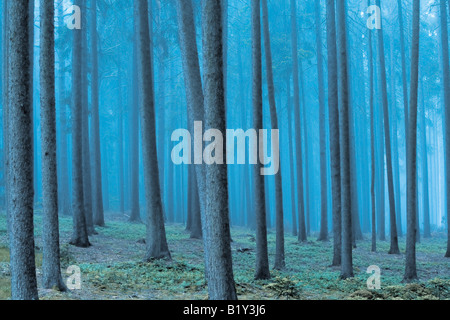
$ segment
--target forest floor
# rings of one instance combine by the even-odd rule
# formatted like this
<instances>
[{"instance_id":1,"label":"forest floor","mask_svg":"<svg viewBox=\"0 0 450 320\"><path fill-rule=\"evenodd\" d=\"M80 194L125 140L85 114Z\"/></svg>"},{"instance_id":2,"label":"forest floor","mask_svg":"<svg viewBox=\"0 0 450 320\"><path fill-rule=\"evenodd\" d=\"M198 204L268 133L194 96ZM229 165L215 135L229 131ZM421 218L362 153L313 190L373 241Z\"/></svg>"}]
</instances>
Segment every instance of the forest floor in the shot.
<instances>
[{"instance_id":1,"label":"forest floor","mask_svg":"<svg viewBox=\"0 0 450 320\"><path fill-rule=\"evenodd\" d=\"M377 252L371 252L370 237L357 242L357 248L353 249L354 279L339 280L340 268L330 266L332 255L332 241L320 242L312 235L306 243L299 243L296 237L289 234L285 235L286 269L282 271L271 270L271 280L254 280L255 238L252 231L244 228L231 228L234 273L238 298L242 300L286 299L421 299L450 299L450 260L443 257L446 250L446 237L444 233L436 234L430 239L423 239L417 246L417 265L420 281L413 284L402 284L405 258L405 237L400 238L401 255L388 255L389 241L377 241ZM96 228L98 234L89 238L93 246L85 249L68 245L72 228L72 218L60 217L61 245L61 256L64 280L70 275L64 273L71 264L81 268L81 289L61 293L53 290L44 290L39 284L39 295L41 299L62 300L81 299L86 300L148 300L195 300L208 299L204 277L202 241L190 239L182 224L167 224L166 229L168 242L173 260L143 262L145 247L145 225L128 223L123 215L107 215L107 227ZM9 255L5 214L0 213L0 299L8 299L10 295ZM36 260L38 281L41 277L42 254L41 250L42 216L35 215ZM370 275L366 271L370 265L377 265L381 270L381 290L367 290L367 280ZM275 232L268 231L269 260L272 266L275 253Z\"/></svg>"}]
</instances>

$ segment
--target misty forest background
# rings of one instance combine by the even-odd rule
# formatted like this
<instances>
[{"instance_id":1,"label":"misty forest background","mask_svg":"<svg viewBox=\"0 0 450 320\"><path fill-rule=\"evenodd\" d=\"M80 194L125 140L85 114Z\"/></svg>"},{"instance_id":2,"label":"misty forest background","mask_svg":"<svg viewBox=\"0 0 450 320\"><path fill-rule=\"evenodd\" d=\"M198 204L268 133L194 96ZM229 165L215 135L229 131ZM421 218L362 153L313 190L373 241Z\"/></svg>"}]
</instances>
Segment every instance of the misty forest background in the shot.
<instances>
[{"instance_id":1,"label":"misty forest background","mask_svg":"<svg viewBox=\"0 0 450 320\"><path fill-rule=\"evenodd\" d=\"M69 28L75 21L70 1L1 0L1 76L0 203L0 299L46 299L262 299L283 298L308 299L448 299L450 295L449 181L448 152L450 145L450 87L448 37L448 0L359 1L177 0L74 0L81 9L81 29ZM259 175L260 165L175 165L171 159L173 130L184 128L192 131L194 121L204 121L204 129L280 129L280 172L274 176ZM82 289L67 291L66 268L72 264L81 267ZM382 290L367 290L368 266L379 265L382 273Z\"/></svg>"}]
</instances>

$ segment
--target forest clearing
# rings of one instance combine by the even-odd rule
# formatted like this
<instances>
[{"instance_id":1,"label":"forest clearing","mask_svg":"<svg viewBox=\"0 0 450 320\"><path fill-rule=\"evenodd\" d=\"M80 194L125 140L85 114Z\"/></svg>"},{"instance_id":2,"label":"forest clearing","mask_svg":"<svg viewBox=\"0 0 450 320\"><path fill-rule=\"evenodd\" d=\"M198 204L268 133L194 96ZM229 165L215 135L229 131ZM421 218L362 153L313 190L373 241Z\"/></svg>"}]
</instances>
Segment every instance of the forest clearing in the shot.
<instances>
[{"instance_id":1,"label":"forest clearing","mask_svg":"<svg viewBox=\"0 0 450 320\"><path fill-rule=\"evenodd\" d=\"M450 299L450 277L448 273L448 263L441 253L445 248L446 242L445 233L433 235L432 239L426 239L417 246L418 271L421 279L420 283L406 284L402 283L402 274L404 255L388 255L389 242L379 242L379 252L370 252L370 235L365 236L366 240L359 241L354 253L355 277L344 281L339 280L339 267L331 267L330 261L322 258L331 256L332 247L330 242L310 240L306 243L299 243L294 236L286 235L286 270L273 273L270 280L254 280L253 267L255 256L255 240L251 230L239 227L232 229L232 249L238 298L244 300L312 299L316 300L329 299L378 299L425 300ZM202 240L191 239L182 224L168 224L167 229L168 243L172 253L172 261L156 260L152 262L143 262L142 257L145 251L145 246L142 240L145 236L145 224L128 223L125 217L117 213L109 217L108 227L97 228L98 235L91 237L92 246L86 250L68 245L71 233L71 218L61 218L61 266L64 271L71 265L79 265L81 269L82 289L63 292L38 288L42 300L112 300L207 300L207 294L204 276ZM8 289L9 279L5 216L0 214L0 299L7 299L11 296ZM370 265L378 265L381 269L381 290L367 290L367 280L370 275L365 272ZM275 239L273 232L269 232L268 237L270 262L273 260ZM36 252L38 279L41 274L42 254L38 248ZM38 234L41 226L41 216L37 215L36 222ZM400 239L400 250L404 252L404 239ZM41 243L37 235L36 247L41 249Z\"/></svg>"}]
</instances>

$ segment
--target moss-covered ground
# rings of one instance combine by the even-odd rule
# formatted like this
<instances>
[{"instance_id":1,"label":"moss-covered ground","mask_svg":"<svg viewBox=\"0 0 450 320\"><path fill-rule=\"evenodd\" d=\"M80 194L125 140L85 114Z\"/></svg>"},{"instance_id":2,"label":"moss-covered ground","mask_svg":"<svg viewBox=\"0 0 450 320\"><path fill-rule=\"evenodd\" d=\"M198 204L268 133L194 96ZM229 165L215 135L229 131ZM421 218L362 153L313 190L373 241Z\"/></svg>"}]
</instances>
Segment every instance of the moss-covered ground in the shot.
<instances>
[{"instance_id":1,"label":"moss-covered ground","mask_svg":"<svg viewBox=\"0 0 450 320\"><path fill-rule=\"evenodd\" d=\"M239 299L259 300L268 299L450 299L450 259L443 257L446 249L446 234L436 234L430 239L423 239L417 246L417 262L419 282L411 284L403 283L405 239L400 237L401 255L388 255L389 241L378 241L376 254L370 251L370 238L359 241L353 252L354 278L346 280L339 279L339 267L331 267L332 242L318 242L313 234L306 243L299 243L296 238L287 233L285 238L286 258L286 269L282 271L271 270L272 279L261 281L254 280L255 238L252 231L244 228L232 228L232 245L234 274ZM202 240L189 239L189 235L181 224L168 224L166 229L172 260L143 262L145 246L142 240L145 236L145 225L128 223L123 217L110 215L105 228L96 227L98 234L90 237L92 247L84 249L68 245L72 228L72 218L60 217L61 243L61 255L63 278L67 278L66 270L69 265L80 266L82 283L81 289L61 293L39 287L40 299L207 299L207 294L204 276ZM5 215L0 213L0 299L9 299L10 293L9 251L8 247ZM37 275L40 280L42 259L41 249L42 217L36 214L35 221ZM367 267L377 265L381 270L381 290L367 290ZM275 250L275 232L269 232L268 237L270 265L273 265Z\"/></svg>"}]
</instances>

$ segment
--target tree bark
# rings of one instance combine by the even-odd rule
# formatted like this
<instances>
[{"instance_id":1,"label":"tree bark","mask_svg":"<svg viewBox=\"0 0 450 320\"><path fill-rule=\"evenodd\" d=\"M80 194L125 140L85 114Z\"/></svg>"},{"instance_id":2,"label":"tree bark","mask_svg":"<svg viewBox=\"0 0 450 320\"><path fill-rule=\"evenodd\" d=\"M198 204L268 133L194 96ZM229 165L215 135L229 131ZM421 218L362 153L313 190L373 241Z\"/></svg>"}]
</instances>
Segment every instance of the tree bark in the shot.
<instances>
[{"instance_id":1,"label":"tree bark","mask_svg":"<svg viewBox=\"0 0 450 320\"><path fill-rule=\"evenodd\" d=\"M347 44L346 5L346 0L338 1L336 6L337 16L338 58L339 68L339 80L340 84L339 89L340 121L340 147L341 181L342 235L342 251L341 278L345 279L353 277L352 250L351 189L350 162L350 118L349 97Z\"/></svg>"},{"instance_id":2,"label":"tree bark","mask_svg":"<svg viewBox=\"0 0 450 320\"><path fill-rule=\"evenodd\" d=\"M43 200L43 263L42 267L43 277L43 286L47 289L54 288L65 291L66 287L62 279L60 267L59 231L58 212L58 190L57 177L54 173L57 171L56 156L56 137L55 82L54 19L54 3L44 0L40 0L40 91L41 97L40 101L41 113L42 180Z\"/></svg>"},{"instance_id":3,"label":"tree bark","mask_svg":"<svg viewBox=\"0 0 450 320\"><path fill-rule=\"evenodd\" d=\"M442 0L440 2L441 42L443 65L444 108L445 112L444 117L445 117L444 126L444 146L446 170L446 175L445 179L446 183L446 189L445 193L447 201L446 202L447 224L447 231L448 235L447 244L447 249L445 257L450 257L450 185L450 161L449 163L450 155L450 73L449 60L448 37L448 33L446 3L448 1Z\"/></svg>"},{"instance_id":4,"label":"tree bark","mask_svg":"<svg viewBox=\"0 0 450 320\"><path fill-rule=\"evenodd\" d=\"M410 95L408 128L407 167L407 228L406 251L406 257L404 281L409 282L417 279L416 258L416 238L417 200L417 119L418 78L419 70L419 48L420 26L420 0L413 0L412 34L411 51L411 66Z\"/></svg>"},{"instance_id":5,"label":"tree bark","mask_svg":"<svg viewBox=\"0 0 450 320\"><path fill-rule=\"evenodd\" d=\"M337 266L341 264L341 196L340 145L339 111L338 106L338 83L337 60L336 31L335 6L334 0L327 0L326 6L327 16L327 29L328 75L328 96L329 116L330 138L331 177L332 197L333 243L333 258L332 265Z\"/></svg>"},{"instance_id":6,"label":"tree bark","mask_svg":"<svg viewBox=\"0 0 450 320\"><path fill-rule=\"evenodd\" d=\"M104 215L102 186L101 153L99 107L99 84L98 65L97 16L97 0L91 0L91 27L90 31L91 39L92 60L91 91L92 106L91 110L93 155L93 191L93 221L94 225L101 226L105 226Z\"/></svg>"},{"instance_id":7,"label":"tree bark","mask_svg":"<svg viewBox=\"0 0 450 320\"><path fill-rule=\"evenodd\" d=\"M230 244L231 238L229 224L227 166L214 164L206 167L206 184L208 188L206 192L206 209L202 217L203 233L209 298L213 300L233 300L237 299L233 274L231 248ZM202 1L202 18L204 87L205 125L206 129L213 128L225 133L226 125L225 98L224 93L223 57L222 36L222 7L220 1Z\"/></svg>"},{"instance_id":8,"label":"tree bark","mask_svg":"<svg viewBox=\"0 0 450 320\"><path fill-rule=\"evenodd\" d=\"M138 40L140 53L139 56L140 67L139 78L142 90L140 101L140 110L142 130L143 155L145 188L147 204L147 228L145 260L166 258L170 259L170 254L167 243L164 222L164 216L162 208L159 180L157 157L155 153L156 147L155 120L153 76L153 69L152 58L150 48L150 39L148 15L148 5L147 0L136 0L138 3Z\"/></svg>"}]
</instances>

